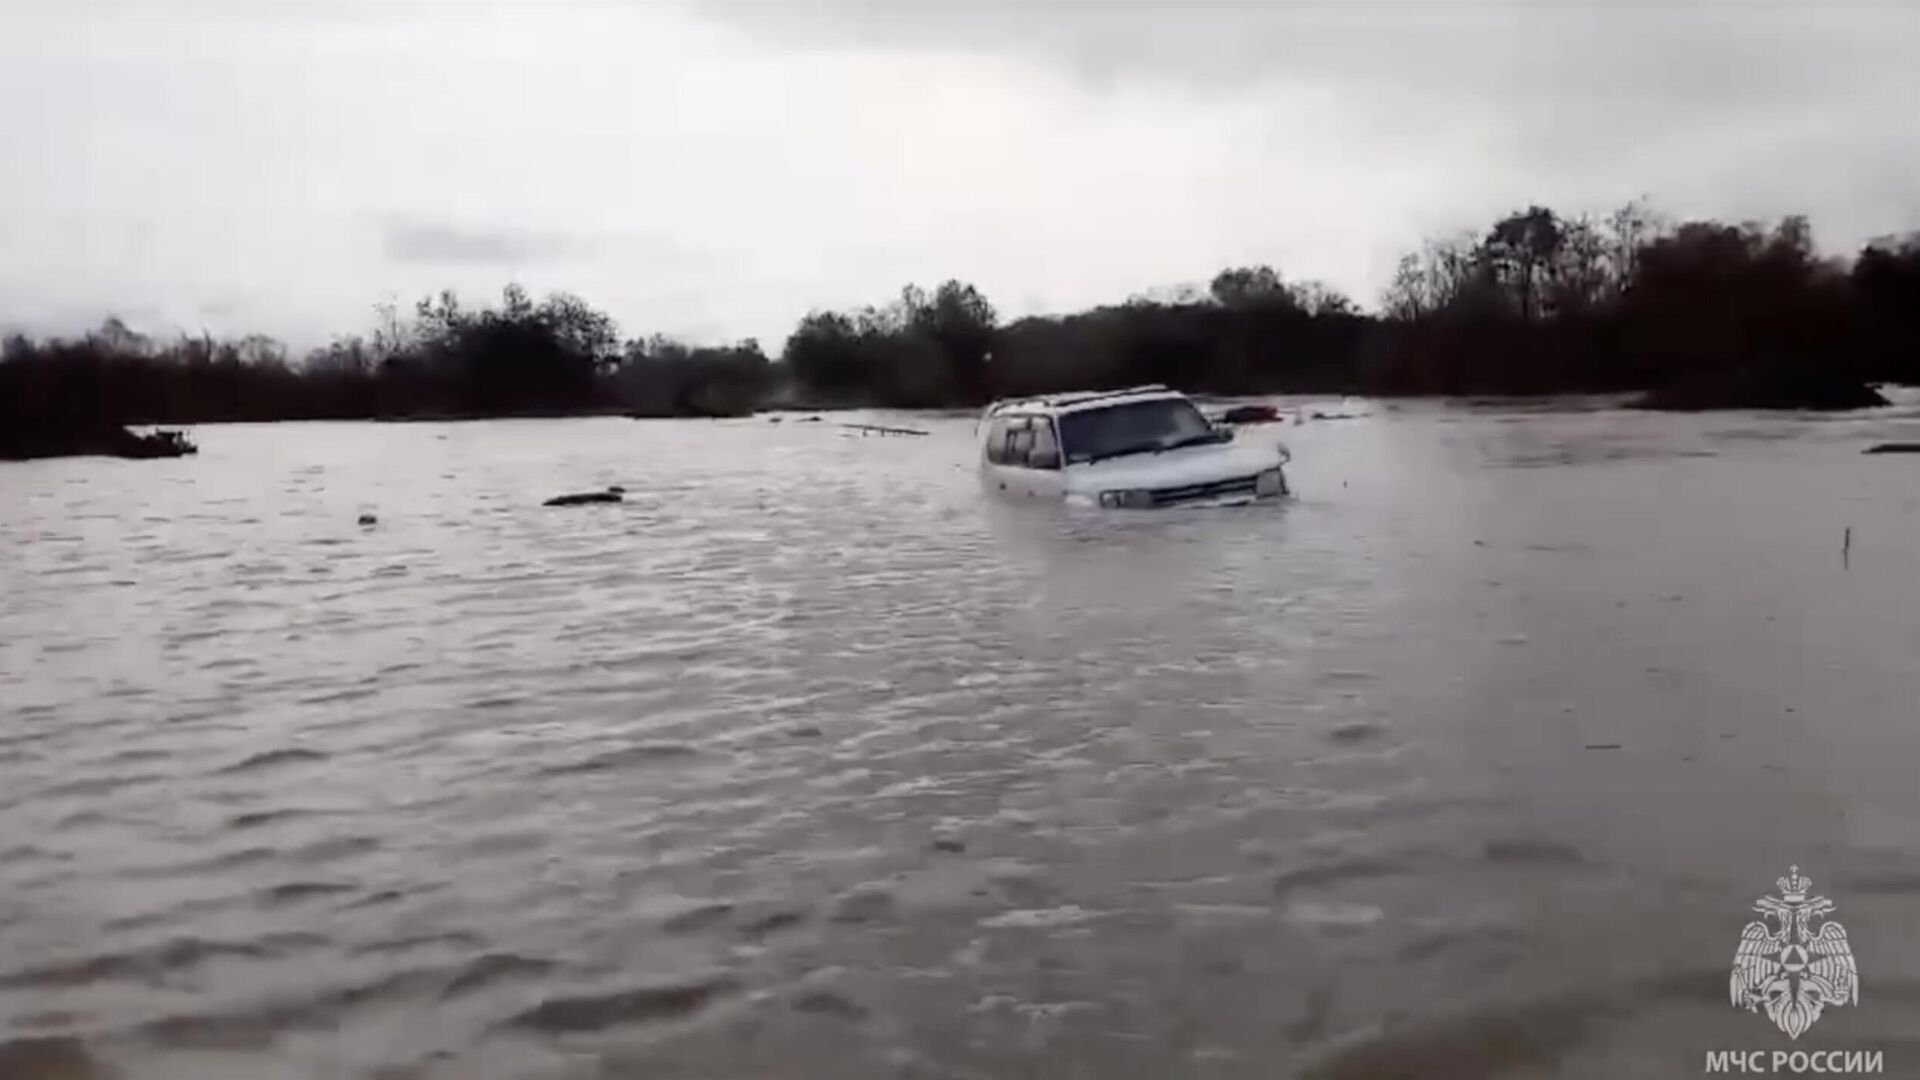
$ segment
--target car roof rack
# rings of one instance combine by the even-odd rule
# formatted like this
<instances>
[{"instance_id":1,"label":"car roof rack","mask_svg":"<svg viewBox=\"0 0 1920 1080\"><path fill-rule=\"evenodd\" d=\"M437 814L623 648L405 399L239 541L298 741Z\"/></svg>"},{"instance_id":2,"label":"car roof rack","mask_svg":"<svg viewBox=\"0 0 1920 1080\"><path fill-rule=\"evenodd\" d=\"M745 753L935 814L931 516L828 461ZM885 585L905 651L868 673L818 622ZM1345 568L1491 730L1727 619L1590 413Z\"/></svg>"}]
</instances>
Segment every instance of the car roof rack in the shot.
<instances>
[{"instance_id":1,"label":"car roof rack","mask_svg":"<svg viewBox=\"0 0 1920 1080\"><path fill-rule=\"evenodd\" d=\"M1155 383L1108 390L1075 392L1041 395L995 402L988 408L987 415L993 415L1005 409L1017 406L1042 407L1061 407L1082 404L1107 398L1126 396L1145 393L1169 393L1169 386Z\"/></svg>"}]
</instances>

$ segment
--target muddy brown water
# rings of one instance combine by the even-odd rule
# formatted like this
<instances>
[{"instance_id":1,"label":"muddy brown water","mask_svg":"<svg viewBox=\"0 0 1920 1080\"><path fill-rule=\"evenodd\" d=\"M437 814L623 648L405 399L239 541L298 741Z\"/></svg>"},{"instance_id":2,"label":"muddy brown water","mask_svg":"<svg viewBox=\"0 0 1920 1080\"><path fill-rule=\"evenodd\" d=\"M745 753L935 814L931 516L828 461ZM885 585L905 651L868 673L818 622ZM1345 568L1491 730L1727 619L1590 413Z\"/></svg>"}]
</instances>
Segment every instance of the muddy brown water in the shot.
<instances>
[{"instance_id":1,"label":"muddy brown water","mask_svg":"<svg viewBox=\"0 0 1920 1080\"><path fill-rule=\"evenodd\" d=\"M969 470L971 422L954 417L866 417L933 431L930 438L856 437L831 423L567 421L203 428L200 456L175 462L51 461L0 468L0 1077L355 1077L1070 1078L1698 1075L1710 1049L1880 1049L1893 1076L1920 1070L1920 468L1861 448L1920 436L1920 408L1841 419L1347 403L1362 419L1246 429L1291 445L1297 501L1265 510L1113 515L986 502ZM1797 1044L1728 1002L1728 967L1751 906L1794 863L1837 903L1862 973L1859 1004L1831 1009ZM543 498L615 484L624 504L548 509Z\"/></svg>"}]
</instances>

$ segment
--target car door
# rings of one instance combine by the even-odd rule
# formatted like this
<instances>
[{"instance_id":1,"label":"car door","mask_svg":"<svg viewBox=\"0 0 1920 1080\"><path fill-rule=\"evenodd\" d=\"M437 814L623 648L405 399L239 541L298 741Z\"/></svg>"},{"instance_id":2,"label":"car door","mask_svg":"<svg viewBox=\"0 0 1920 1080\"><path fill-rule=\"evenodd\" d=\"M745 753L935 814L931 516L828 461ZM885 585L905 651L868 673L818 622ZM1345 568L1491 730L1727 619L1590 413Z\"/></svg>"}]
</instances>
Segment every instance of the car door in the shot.
<instances>
[{"instance_id":1,"label":"car door","mask_svg":"<svg viewBox=\"0 0 1920 1080\"><path fill-rule=\"evenodd\" d=\"M1012 497L1059 497L1064 491L1064 481L1061 474L1057 434L1051 418L1039 415L1022 414L1007 417L997 431L990 431L986 451L993 488Z\"/></svg>"},{"instance_id":2,"label":"car door","mask_svg":"<svg viewBox=\"0 0 1920 1080\"><path fill-rule=\"evenodd\" d=\"M1030 424L1031 438L1024 457L1023 479L1029 494L1040 497L1059 498L1065 494L1065 482L1062 457L1056 424L1051 416L1035 416Z\"/></svg>"},{"instance_id":3,"label":"car door","mask_svg":"<svg viewBox=\"0 0 1920 1080\"><path fill-rule=\"evenodd\" d=\"M1012 455L1017 442L1030 441L1030 417L1023 415L1008 415L994 418L989 427L983 446L983 473L989 490L1016 496L1027 494L1023 479L1025 450L1021 448L1018 460Z\"/></svg>"},{"instance_id":4,"label":"car door","mask_svg":"<svg viewBox=\"0 0 1920 1080\"><path fill-rule=\"evenodd\" d=\"M1032 470L1029 464L1029 457L1033 444L1035 418L1029 416L1017 417L1009 424L1003 454L1003 467L1005 471L1005 489L1009 495L1024 497L1033 495Z\"/></svg>"}]
</instances>

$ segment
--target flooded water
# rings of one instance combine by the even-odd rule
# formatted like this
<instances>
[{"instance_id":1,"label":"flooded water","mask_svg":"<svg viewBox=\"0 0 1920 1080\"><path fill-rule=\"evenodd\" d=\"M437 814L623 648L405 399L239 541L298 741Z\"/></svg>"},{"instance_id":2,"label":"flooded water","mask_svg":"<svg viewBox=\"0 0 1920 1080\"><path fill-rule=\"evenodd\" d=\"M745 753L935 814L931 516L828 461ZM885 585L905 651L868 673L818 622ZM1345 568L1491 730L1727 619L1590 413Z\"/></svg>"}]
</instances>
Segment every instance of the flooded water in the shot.
<instances>
[{"instance_id":1,"label":"flooded water","mask_svg":"<svg viewBox=\"0 0 1920 1080\"><path fill-rule=\"evenodd\" d=\"M202 428L200 457L174 462L53 461L0 468L0 1077L999 1078L1693 1076L1716 1049L1879 1049L1892 1076L1920 1073L1920 460L1860 455L1868 441L1920 437L1920 409L1850 420L1368 405L1366 418L1243 431L1291 444L1297 501L1261 510L1112 515L985 502L969 469L970 421L907 416L931 437L853 437L834 423L572 421ZM1794 864L1834 901L1859 963L1861 994L1792 1044L1765 1017L1729 1007L1728 972L1743 924ZM619 483L624 505L542 509L544 497Z\"/></svg>"}]
</instances>

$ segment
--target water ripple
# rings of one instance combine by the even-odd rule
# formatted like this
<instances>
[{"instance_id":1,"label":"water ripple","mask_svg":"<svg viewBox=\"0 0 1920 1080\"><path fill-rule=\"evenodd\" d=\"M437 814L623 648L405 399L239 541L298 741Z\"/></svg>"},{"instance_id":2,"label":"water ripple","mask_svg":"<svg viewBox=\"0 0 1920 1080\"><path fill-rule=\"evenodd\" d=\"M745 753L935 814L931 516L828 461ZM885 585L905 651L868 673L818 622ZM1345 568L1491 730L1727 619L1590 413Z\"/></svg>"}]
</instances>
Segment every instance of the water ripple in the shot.
<instances>
[{"instance_id":1,"label":"water ripple","mask_svg":"<svg viewBox=\"0 0 1920 1080\"><path fill-rule=\"evenodd\" d=\"M0 1075L568 1077L592 1054L607 1075L904 1076L1490 1075L1502 1068L1613 1076L1697 1067L1697 1045L1759 1036L1700 973L1728 956L1750 902L1795 860L1833 891L1855 936L1897 950L1898 905L1913 894L1914 650L1920 647L1912 477L1831 452L1854 428L1645 414L1405 407L1347 424L1289 428L1301 499L1270 513L1084 516L983 502L968 470L970 419L915 417L925 440L840 439L831 425L604 421L205 427L200 458L139 469L97 460L0 467L0 766ZM615 513L556 513L545 496L611 482L634 493ZM1899 1012L1861 1009L1856 1034L1900 1036ZM1849 569L1836 558L1840 522L1854 530Z\"/></svg>"}]
</instances>

